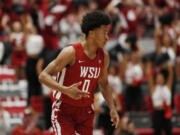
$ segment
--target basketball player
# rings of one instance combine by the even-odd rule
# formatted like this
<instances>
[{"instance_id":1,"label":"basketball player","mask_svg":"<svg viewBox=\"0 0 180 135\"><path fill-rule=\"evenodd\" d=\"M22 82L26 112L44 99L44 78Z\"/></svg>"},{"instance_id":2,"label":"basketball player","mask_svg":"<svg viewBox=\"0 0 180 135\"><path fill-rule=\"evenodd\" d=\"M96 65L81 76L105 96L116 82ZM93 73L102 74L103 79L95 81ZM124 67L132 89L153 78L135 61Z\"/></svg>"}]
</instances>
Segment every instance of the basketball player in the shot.
<instances>
[{"instance_id":1,"label":"basketball player","mask_svg":"<svg viewBox=\"0 0 180 135\"><path fill-rule=\"evenodd\" d=\"M54 102L52 106L52 115L51 117L53 130L55 135L74 135L78 134L83 135L92 135L93 129L93 120L94 116L93 105L92 107L94 97L93 92L97 84L99 84L100 89L110 109L110 115L114 126L117 127L119 121L119 117L115 108L112 97L111 90L108 83L107 78L107 71L109 63L109 58L108 53L104 50L104 46L108 38L108 27L111 22L109 16L103 13L98 11L93 11L95 12L87 13L83 18L81 28L86 37L84 43L77 43L63 49L55 60L54 60L43 70L39 76L40 81L52 89L53 89L53 97L55 98ZM57 74L57 80L53 80L52 76Z\"/></svg>"}]
</instances>

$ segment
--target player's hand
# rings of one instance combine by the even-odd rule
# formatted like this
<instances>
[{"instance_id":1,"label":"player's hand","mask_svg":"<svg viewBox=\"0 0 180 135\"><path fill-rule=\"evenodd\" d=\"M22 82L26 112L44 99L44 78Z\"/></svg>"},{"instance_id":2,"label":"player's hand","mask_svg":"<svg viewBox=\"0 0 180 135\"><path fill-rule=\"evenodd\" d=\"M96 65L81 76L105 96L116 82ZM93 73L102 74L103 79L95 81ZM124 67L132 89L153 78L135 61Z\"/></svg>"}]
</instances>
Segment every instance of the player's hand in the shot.
<instances>
[{"instance_id":1,"label":"player's hand","mask_svg":"<svg viewBox=\"0 0 180 135\"><path fill-rule=\"evenodd\" d=\"M76 83L72 85L69 87L67 87L66 91L65 89L65 94L72 98L73 99L77 100L83 98L83 97L88 98L90 97L89 92L85 92L80 90L80 89L77 87L81 85L81 82L77 82L79 83Z\"/></svg>"},{"instance_id":2,"label":"player's hand","mask_svg":"<svg viewBox=\"0 0 180 135\"><path fill-rule=\"evenodd\" d=\"M113 109L110 111L111 121L112 122L114 123L112 125L116 127L114 128L117 128L119 123L119 116L116 110L114 109Z\"/></svg>"}]
</instances>

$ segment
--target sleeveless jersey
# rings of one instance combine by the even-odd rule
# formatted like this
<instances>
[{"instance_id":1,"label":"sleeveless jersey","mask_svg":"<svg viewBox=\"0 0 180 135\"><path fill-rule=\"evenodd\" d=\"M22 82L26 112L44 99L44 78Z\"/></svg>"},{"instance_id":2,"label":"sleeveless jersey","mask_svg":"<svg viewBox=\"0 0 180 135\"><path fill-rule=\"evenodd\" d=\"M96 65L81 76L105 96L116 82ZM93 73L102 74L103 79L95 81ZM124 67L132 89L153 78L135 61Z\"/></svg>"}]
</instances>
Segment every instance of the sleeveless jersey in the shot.
<instances>
[{"instance_id":1,"label":"sleeveless jersey","mask_svg":"<svg viewBox=\"0 0 180 135\"><path fill-rule=\"evenodd\" d=\"M56 78L56 82L57 80L59 84L65 86L70 86L75 83L82 82L80 86L78 88L83 91L88 91L90 94L90 98L83 98L79 100L75 100L64 94L60 92L54 91L53 93L53 97L57 100L61 100L61 101L71 105L76 106L83 107L88 106L92 104L94 99L94 92L93 92L97 85L98 81L99 78L102 72L104 65L104 52L102 48L98 48L96 56L94 59L90 59L84 52L81 43L71 45L74 47L75 51L75 62L72 66L68 66L64 68L61 72L59 72Z\"/></svg>"}]
</instances>

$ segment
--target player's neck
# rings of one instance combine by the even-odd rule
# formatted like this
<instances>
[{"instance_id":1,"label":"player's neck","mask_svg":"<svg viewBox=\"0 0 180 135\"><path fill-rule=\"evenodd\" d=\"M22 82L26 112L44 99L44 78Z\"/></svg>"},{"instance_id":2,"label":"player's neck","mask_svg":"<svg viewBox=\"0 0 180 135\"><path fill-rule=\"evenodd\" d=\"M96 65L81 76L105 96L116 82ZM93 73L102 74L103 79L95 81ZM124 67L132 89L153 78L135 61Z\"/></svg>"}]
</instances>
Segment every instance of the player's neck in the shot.
<instances>
[{"instance_id":1,"label":"player's neck","mask_svg":"<svg viewBox=\"0 0 180 135\"><path fill-rule=\"evenodd\" d=\"M93 44L95 43L91 40L87 40L82 43L82 48L83 46L84 51L88 57L92 58L96 56L96 54L98 47Z\"/></svg>"}]
</instances>

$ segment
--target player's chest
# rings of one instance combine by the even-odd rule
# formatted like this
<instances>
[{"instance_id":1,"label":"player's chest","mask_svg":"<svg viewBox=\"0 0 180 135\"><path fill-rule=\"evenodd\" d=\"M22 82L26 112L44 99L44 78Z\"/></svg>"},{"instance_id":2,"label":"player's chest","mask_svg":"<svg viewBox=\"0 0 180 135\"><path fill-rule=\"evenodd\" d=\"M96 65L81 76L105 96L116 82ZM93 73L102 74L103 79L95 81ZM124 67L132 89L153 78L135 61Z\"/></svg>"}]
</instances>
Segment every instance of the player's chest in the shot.
<instances>
[{"instance_id":1,"label":"player's chest","mask_svg":"<svg viewBox=\"0 0 180 135\"><path fill-rule=\"evenodd\" d=\"M74 75L77 74L80 78L84 79L82 78L91 79L98 79L100 76L104 66L103 63L104 62L100 59L91 60L83 59L78 59L76 62L74 69L75 69L74 71Z\"/></svg>"}]
</instances>

